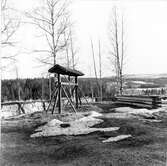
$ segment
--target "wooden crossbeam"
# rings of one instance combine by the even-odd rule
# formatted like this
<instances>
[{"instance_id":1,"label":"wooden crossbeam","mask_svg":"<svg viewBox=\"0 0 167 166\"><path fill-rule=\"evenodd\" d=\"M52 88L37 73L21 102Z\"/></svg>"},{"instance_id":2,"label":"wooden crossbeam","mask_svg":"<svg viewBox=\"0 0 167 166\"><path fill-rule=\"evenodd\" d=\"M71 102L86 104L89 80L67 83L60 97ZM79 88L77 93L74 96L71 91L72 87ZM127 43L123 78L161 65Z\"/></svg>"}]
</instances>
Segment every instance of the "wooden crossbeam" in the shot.
<instances>
[{"instance_id":1,"label":"wooden crossbeam","mask_svg":"<svg viewBox=\"0 0 167 166\"><path fill-rule=\"evenodd\" d=\"M55 88L55 89L52 94L51 97L50 103L49 104L46 110L47 113L52 102L54 95L57 94L58 88Z\"/></svg>"},{"instance_id":2,"label":"wooden crossbeam","mask_svg":"<svg viewBox=\"0 0 167 166\"><path fill-rule=\"evenodd\" d=\"M18 104L16 105L21 104L29 104L39 102L48 102L51 100L35 100L31 101L17 101L3 102L1 103L2 107L4 105L13 105Z\"/></svg>"},{"instance_id":3,"label":"wooden crossbeam","mask_svg":"<svg viewBox=\"0 0 167 166\"><path fill-rule=\"evenodd\" d=\"M63 86L62 88L70 104L74 111L75 112L77 112L73 104L71 99L68 97L67 93L64 88Z\"/></svg>"},{"instance_id":4,"label":"wooden crossbeam","mask_svg":"<svg viewBox=\"0 0 167 166\"><path fill-rule=\"evenodd\" d=\"M52 111L52 115L54 113L55 107L57 103L58 99L57 101L58 98L57 96L58 96L56 91L55 95L55 99Z\"/></svg>"},{"instance_id":5,"label":"wooden crossbeam","mask_svg":"<svg viewBox=\"0 0 167 166\"><path fill-rule=\"evenodd\" d=\"M78 86L78 83L68 82L61 82L61 85L70 86Z\"/></svg>"}]
</instances>

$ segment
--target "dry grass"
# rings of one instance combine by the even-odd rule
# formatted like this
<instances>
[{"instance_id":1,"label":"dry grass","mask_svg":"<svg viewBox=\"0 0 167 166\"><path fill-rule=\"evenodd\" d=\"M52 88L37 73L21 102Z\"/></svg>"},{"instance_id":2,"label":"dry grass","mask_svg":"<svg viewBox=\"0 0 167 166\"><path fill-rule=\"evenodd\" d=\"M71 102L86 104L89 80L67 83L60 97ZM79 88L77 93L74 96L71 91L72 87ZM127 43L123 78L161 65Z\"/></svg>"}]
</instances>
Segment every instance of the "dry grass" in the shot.
<instances>
[{"instance_id":1,"label":"dry grass","mask_svg":"<svg viewBox=\"0 0 167 166\"><path fill-rule=\"evenodd\" d=\"M96 127L112 127L118 126L121 128L117 131L111 132L96 132L83 136L61 136L41 138L30 138L30 134L34 131L35 128L45 122L37 118L36 120L30 121L26 123L13 123L12 124L13 120L10 121L12 125L5 126L5 123L2 123L2 140L1 144L2 148L1 159L1 165L12 166L20 166L24 165L29 166L56 166L124 166L154 166L152 165L160 166L165 165L165 160L167 145L167 119L164 118L162 122L158 123L154 123L141 121L137 119L113 119L115 118L108 119L104 119L103 118L104 122L95 126ZM128 138L124 140L113 143L102 143L102 140L106 139L112 136L116 136L120 134L131 134L133 138Z\"/></svg>"}]
</instances>

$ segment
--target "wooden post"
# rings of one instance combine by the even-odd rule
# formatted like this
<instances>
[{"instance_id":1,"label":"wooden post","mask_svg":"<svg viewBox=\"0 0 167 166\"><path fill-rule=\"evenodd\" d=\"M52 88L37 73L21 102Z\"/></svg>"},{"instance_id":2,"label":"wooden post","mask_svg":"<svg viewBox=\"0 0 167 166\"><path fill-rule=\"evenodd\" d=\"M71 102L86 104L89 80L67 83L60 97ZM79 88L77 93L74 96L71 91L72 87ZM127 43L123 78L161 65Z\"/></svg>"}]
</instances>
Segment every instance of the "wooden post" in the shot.
<instances>
[{"instance_id":1,"label":"wooden post","mask_svg":"<svg viewBox=\"0 0 167 166\"><path fill-rule=\"evenodd\" d=\"M71 96L72 93L71 86L69 86L69 98L71 98L72 94ZM68 77L69 85L71 80L70 76L69 75Z\"/></svg>"},{"instance_id":2,"label":"wooden post","mask_svg":"<svg viewBox=\"0 0 167 166\"><path fill-rule=\"evenodd\" d=\"M18 102L18 104L17 102L18 106L19 114L21 114L21 111L24 115L25 113L25 111L22 105L20 105L22 104Z\"/></svg>"},{"instance_id":3,"label":"wooden post","mask_svg":"<svg viewBox=\"0 0 167 166\"><path fill-rule=\"evenodd\" d=\"M76 105L77 110L78 108L78 87L77 82L78 84L77 75L75 78L75 85L76 83L75 88L75 95Z\"/></svg>"},{"instance_id":4,"label":"wooden post","mask_svg":"<svg viewBox=\"0 0 167 166\"><path fill-rule=\"evenodd\" d=\"M44 99L45 94L44 87L44 77L42 77L42 100L43 110L46 111L46 109Z\"/></svg>"},{"instance_id":5,"label":"wooden post","mask_svg":"<svg viewBox=\"0 0 167 166\"><path fill-rule=\"evenodd\" d=\"M58 111L60 115L61 113L61 81L60 74L58 74Z\"/></svg>"},{"instance_id":6,"label":"wooden post","mask_svg":"<svg viewBox=\"0 0 167 166\"><path fill-rule=\"evenodd\" d=\"M57 85L55 89L51 95L51 99L48 106L46 110L46 114L48 112L50 105L51 107L52 101L54 98L55 93L57 96L58 87Z\"/></svg>"},{"instance_id":7,"label":"wooden post","mask_svg":"<svg viewBox=\"0 0 167 166\"><path fill-rule=\"evenodd\" d=\"M51 100L51 92L52 94L51 89L51 85L52 81L51 83L51 77L49 75L49 100Z\"/></svg>"},{"instance_id":8,"label":"wooden post","mask_svg":"<svg viewBox=\"0 0 167 166\"><path fill-rule=\"evenodd\" d=\"M57 104L57 98L58 94L57 96L57 90L54 97L54 106L53 104L52 115L54 113L55 107Z\"/></svg>"},{"instance_id":9,"label":"wooden post","mask_svg":"<svg viewBox=\"0 0 167 166\"><path fill-rule=\"evenodd\" d=\"M42 76L42 100L44 100L44 78Z\"/></svg>"}]
</instances>

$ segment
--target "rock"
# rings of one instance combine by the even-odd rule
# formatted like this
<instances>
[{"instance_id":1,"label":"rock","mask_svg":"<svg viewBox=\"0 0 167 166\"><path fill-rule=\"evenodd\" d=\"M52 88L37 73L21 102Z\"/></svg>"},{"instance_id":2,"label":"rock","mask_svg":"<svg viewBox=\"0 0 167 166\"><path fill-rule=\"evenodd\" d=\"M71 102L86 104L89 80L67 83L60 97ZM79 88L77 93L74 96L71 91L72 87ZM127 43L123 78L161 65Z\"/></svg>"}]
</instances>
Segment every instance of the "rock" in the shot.
<instances>
[{"instance_id":1,"label":"rock","mask_svg":"<svg viewBox=\"0 0 167 166\"><path fill-rule=\"evenodd\" d=\"M70 127L70 124L66 123L62 123L64 124L60 124L60 127L65 128Z\"/></svg>"}]
</instances>

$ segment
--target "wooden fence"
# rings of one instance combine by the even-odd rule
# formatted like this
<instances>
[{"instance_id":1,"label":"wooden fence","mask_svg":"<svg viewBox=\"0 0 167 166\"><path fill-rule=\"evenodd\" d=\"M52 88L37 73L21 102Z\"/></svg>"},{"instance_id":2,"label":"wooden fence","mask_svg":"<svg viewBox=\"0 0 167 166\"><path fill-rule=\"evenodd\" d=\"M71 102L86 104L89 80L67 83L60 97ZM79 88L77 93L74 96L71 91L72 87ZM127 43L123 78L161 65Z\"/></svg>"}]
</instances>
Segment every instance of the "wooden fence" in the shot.
<instances>
[{"instance_id":1,"label":"wooden fence","mask_svg":"<svg viewBox=\"0 0 167 166\"><path fill-rule=\"evenodd\" d=\"M45 103L51 101L49 100L32 100L28 101L12 101L2 102L1 104L1 108L6 105L17 105L18 107L18 111L21 115L21 113L25 113L24 106L26 104L37 103L38 102L43 104L43 109L46 110Z\"/></svg>"}]
</instances>

